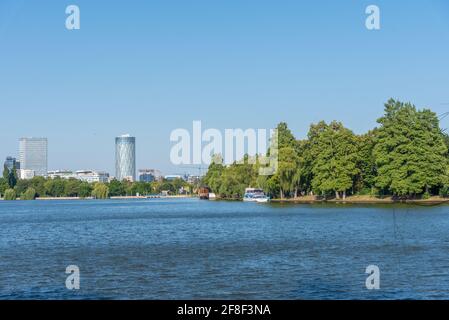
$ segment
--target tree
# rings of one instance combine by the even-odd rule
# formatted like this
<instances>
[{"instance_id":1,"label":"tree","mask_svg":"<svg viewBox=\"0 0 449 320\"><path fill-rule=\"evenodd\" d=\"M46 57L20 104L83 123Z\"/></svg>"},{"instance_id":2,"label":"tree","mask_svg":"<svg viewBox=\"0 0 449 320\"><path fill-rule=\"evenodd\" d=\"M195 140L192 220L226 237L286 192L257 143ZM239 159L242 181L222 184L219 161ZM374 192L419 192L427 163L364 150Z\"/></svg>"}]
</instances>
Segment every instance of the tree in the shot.
<instances>
[{"instance_id":1,"label":"tree","mask_svg":"<svg viewBox=\"0 0 449 320\"><path fill-rule=\"evenodd\" d=\"M97 199L107 199L109 196L109 190L107 186L105 184L101 183L96 183L92 192L92 196Z\"/></svg>"},{"instance_id":2,"label":"tree","mask_svg":"<svg viewBox=\"0 0 449 320\"><path fill-rule=\"evenodd\" d=\"M16 184L18 179L17 174L17 172L15 164L14 164L12 169L10 171L9 168L5 165L4 164L3 177L5 179L6 179L10 188L14 188Z\"/></svg>"},{"instance_id":3,"label":"tree","mask_svg":"<svg viewBox=\"0 0 449 320\"><path fill-rule=\"evenodd\" d=\"M36 193L37 197L43 197L46 195L45 182L47 181L44 177L40 176L36 176L29 180L20 180L19 179L18 184L22 183L22 181L28 181L27 185L30 186L36 190Z\"/></svg>"},{"instance_id":4,"label":"tree","mask_svg":"<svg viewBox=\"0 0 449 320\"><path fill-rule=\"evenodd\" d=\"M375 182L376 176L377 174L375 161L373 151L375 144L374 140L376 134L376 130L372 130L367 133L360 135L356 137L357 141L357 163L358 173L355 178L354 185L355 192L362 193L366 193L369 188L369 194L374 194Z\"/></svg>"},{"instance_id":5,"label":"tree","mask_svg":"<svg viewBox=\"0 0 449 320\"><path fill-rule=\"evenodd\" d=\"M218 193L218 189L219 190L222 183L222 176L224 169L225 168L221 162L220 163L212 162L209 166L208 170L204 178L203 179L203 184L207 186L214 192Z\"/></svg>"},{"instance_id":6,"label":"tree","mask_svg":"<svg viewBox=\"0 0 449 320\"><path fill-rule=\"evenodd\" d=\"M3 178L8 181L9 179L9 175L10 173L8 167L6 165L5 163L3 173Z\"/></svg>"},{"instance_id":7,"label":"tree","mask_svg":"<svg viewBox=\"0 0 449 320\"><path fill-rule=\"evenodd\" d=\"M71 197L78 197L80 192L80 188L81 182L82 181L72 178L65 181L64 182L64 196Z\"/></svg>"},{"instance_id":8,"label":"tree","mask_svg":"<svg viewBox=\"0 0 449 320\"><path fill-rule=\"evenodd\" d=\"M46 194L53 197L62 197L64 194L65 183L61 178L57 177L57 178L47 180L44 185L45 187Z\"/></svg>"},{"instance_id":9,"label":"tree","mask_svg":"<svg viewBox=\"0 0 449 320\"><path fill-rule=\"evenodd\" d=\"M90 183L86 182L81 182L81 184L79 186L79 197L83 198L90 197L92 193L93 189L92 185Z\"/></svg>"},{"instance_id":10,"label":"tree","mask_svg":"<svg viewBox=\"0 0 449 320\"><path fill-rule=\"evenodd\" d=\"M285 122L280 122L277 127L278 159L278 168L276 173L274 174L276 177L272 179L265 179L266 182L270 181L270 187L271 191L277 190L282 200L286 196L297 196L298 189L300 185L302 173L302 165L299 155L300 145L290 130ZM278 185L274 187L273 183L278 183Z\"/></svg>"},{"instance_id":11,"label":"tree","mask_svg":"<svg viewBox=\"0 0 449 320\"><path fill-rule=\"evenodd\" d=\"M316 125L312 125L309 134L311 145L310 153L313 158L312 171L313 175L312 184L312 188L318 192L324 195L334 192L337 199L341 196L345 199L347 190L351 188L353 184L353 179L358 172L356 165L357 157L357 152L355 135L350 130L345 128L341 123L334 121L328 125L322 121Z\"/></svg>"},{"instance_id":12,"label":"tree","mask_svg":"<svg viewBox=\"0 0 449 320\"><path fill-rule=\"evenodd\" d=\"M424 192L428 193L430 188L440 186L443 182L443 178L446 174L448 162L447 157L447 147L439 126L438 118L434 113L426 109L418 111L415 106L409 103L404 103L390 99L385 105L385 115L377 120L381 127L376 131L375 146L373 152L378 174L375 180L377 186L398 196L414 196Z\"/></svg>"},{"instance_id":13,"label":"tree","mask_svg":"<svg viewBox=\"0 0 449 320\"><path fill-rule=\"evenodd\" d=\"M279 150L279 159L278 170L277 174L279 178L279 187L281 199L283 199L286 194L292 193L295 188L296 183L298 178L297 177L299 164L298 161L298 156L295 149L291 147L284 147Z\"/></svg>"},{"instance_id":14,"label":"tree","mask_svg":"<svg viewBox=\"0 0 449 320\"><path fill-rule=\"evenodd\" d=\"M108 184L109 192L110 196L125 196L126 194L126 190L124 182L114 179Z\"/></svg>"},{"instance_id":15,"label":"tree","mask_svg":"<svg viewBox=\"0 0 449 320\"><path fill-rule=\"evenodd\" d=\"M31 180L26 180L22 179L20 180L19 180L14 188L14 189L16 192L16 194L20 195L24 193L31 185Z\"/></svg>"},{"instance_id":16,"label":"tree","mask_svg":"<svg viewBox=\"0 0 449 320\"><path fill-rule=\"evenodd\" d=\"M6 191L5 189L4 200L10 200L8 201L15 200L16 200L17 196L15 191L13 190L15 189L7 189Z\"/></svg>"},{"instance_id":17,"label":"tree","mask_svg":"<svg viewBox=\"0 0 449 320\"><path fill-rule=\"evenodd\" d=\"M35 200L36 196L36 190L34 188L30 187L21 195L20 199L23 200Z\"/></svg>"},{"instance_id":18,"label":"tree","mask_svg":"<svg viewBox=\"0 0 449 320\"><path fill-rule=\"evenodd\" d=\"M1 179L0 177L0 197L4 194L5 190L9 189L9 185L7 179L6 179L2 177Z\"/></svg>"}]
</instances>

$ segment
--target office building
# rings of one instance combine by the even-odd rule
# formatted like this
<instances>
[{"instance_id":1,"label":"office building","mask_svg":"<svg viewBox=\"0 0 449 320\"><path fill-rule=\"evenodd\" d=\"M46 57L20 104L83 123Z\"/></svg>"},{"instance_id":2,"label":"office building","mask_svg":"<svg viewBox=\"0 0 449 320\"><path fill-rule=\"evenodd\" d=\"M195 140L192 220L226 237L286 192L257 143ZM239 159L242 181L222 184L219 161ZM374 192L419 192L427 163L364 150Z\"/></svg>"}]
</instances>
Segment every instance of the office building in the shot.
<instances>
[{"instance_id":1,"label":"office building","mask_svg":"<svg viewBox=\"0 0 449 320\"><path fill-rule=\"evenodd\" d=\"M130 135L123 135L115 138L116 164L116 179L120 181L125 180L136 181L136 146L135 137L131 137Z\"/></svg>"},{"instance_id":2,"label":"office building","mask_svg":"<svg viewBox=\"0 0 449 320\"><path fill-rule=\"evenodd\" d=\"M19 141L19 154L20 166L22 170L30 170L34 171L34 176L47 176L48 149L48 145L47 138L21 138Z\"/></svg>"},{"instance_id":3,"label":"office building","mask_svg":"<svg viewBox=\"0 0 449 320\"><path fill-rule=\"evenodd\" d=\"M16 170L20 170L20 162L16 160L16 158L8 156L5 161L4 163L4 167L8 168L9 171L13 170L15 168Z\"/></svg>"},{"instance_id":4,"label":"office building","mask_svg":"<svg viewBox=\"0 0 449 320\"><path fill-rule=\"evenodd\" d=\"M140 169L138 173L138 180L141 182L152 182L156 180L156 170L152 169Z\"/></svg>"}]
</instances>

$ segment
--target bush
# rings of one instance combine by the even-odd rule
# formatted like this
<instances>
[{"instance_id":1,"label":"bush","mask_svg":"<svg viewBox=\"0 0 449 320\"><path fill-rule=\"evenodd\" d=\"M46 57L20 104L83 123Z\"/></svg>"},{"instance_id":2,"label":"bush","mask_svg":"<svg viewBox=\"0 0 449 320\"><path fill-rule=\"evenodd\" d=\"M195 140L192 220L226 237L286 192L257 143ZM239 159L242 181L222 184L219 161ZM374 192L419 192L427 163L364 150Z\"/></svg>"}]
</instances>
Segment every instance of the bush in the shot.
<instances>
[{"instance_id":1,"label":"bush","mask_svg":"<svg viewBox=\"0 0 449 320\"><path fill-rule=\"evenodd\" d=\"M95 186L93 191L92 192L92 196L97 199L107 199L109 196L109 190L107 186L105 184L101 183L97 183Z\"/></svg>"},{"instance_id":2,"label":"bush","mask_svg":"<svg viewBox=\"0 0 449 320\"><path fill-rule=\"evenodd\" d=\"M6 191L5 189L4 200L16 200L17 196L16 195L16 191L15 193L14 189L7 189Z\"/></svg>"},{"instance_id":3,"label":"bush","mask_svg":"<svg viewBox=\"0 0 449 320\"><path fill-rule=\"evenodd\" d=\"M35 189L30 187L21 195L21 200L35 200L36 196L36 191Z\"/></svg>"},{"instance_id":4,"label":"bush","mask_svg":"<svg viewBox=\"0 0 449 320\"><path fill-rule=\"evenodd\" d=\"M449 187L447 186L443 186L440 190L439 195L442 197L448 197L449 195Z\"/></svg>"}]
</instances>

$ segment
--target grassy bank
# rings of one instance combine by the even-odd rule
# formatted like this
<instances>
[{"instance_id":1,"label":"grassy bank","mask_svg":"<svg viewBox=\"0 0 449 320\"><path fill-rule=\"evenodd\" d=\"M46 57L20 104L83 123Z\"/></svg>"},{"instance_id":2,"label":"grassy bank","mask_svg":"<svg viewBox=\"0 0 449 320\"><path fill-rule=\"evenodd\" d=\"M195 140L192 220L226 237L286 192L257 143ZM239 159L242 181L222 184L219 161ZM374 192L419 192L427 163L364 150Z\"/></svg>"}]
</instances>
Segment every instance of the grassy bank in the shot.
<instances>
[{"instance_id":1,"label":"grassy bank","mask_svg":"<svg viewBox=\"0 0 449 320\"><path fill-rule=\"evenodd\" d=\"M373 204L404 203L413 203L426 205L439 204L449 202L449 199L436 196L425 199L415 199L397 198L389 196L387 197L381 197L369 196L366 195L362 196L349 196L344 199L325 199L314 196L307 196L295 198L283 199L272 199L271 202L280 202L303 203L336 203Z\"/></svg>"}]
</instances>

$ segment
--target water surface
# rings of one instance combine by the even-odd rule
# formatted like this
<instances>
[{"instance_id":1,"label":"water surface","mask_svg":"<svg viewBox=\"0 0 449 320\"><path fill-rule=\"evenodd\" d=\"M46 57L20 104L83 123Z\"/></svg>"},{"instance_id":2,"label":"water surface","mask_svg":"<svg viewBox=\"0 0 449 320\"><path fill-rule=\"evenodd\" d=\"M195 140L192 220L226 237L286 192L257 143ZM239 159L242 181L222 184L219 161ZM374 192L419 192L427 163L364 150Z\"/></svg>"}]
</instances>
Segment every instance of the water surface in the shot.
<instances>
[{"instance_id":1,"label":"water surface","mask_svg":"<svg viewBox=\"0 0 449 320\"><path fill-rule=\"evenodd\" d=\"M291 205L204 201L193 199L149 199L145 200L68 201L0 201L0 299L268 299L449 299L449 206L426 207L403 205ZM81 274L81 289L72 291L65 288L65 267L73 264L79 266ZM366 290L366 266L378 265L381 272L381 290Z\"/></svg>"}]
</instances>

